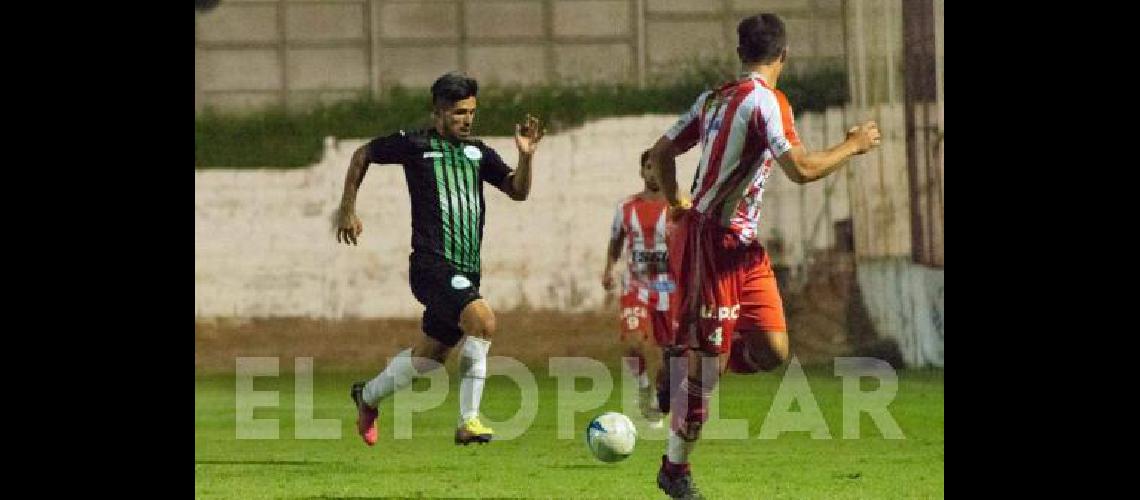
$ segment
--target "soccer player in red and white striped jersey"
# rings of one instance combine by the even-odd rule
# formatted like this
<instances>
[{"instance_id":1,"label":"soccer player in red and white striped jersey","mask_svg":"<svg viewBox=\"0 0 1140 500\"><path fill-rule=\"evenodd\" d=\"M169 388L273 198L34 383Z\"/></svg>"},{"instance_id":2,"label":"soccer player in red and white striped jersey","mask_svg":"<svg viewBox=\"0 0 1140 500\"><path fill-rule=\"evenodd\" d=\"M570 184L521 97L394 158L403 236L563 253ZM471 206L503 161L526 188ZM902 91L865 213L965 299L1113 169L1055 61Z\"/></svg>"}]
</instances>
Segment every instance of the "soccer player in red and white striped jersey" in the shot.
<instances>
[{"instance_id":1,"label":"soccer player in red and white striped jersey","mask_svg":"<svg viewBox=\"0 0 1140 500\"><path fill-rule=\"evenodd\" d=\"M773 14L760 14L743 19L738 26L738 52L743 68L738 79L700 95L692 107L655 143L649 159L656 167L662 192L679 219L669 243L670 267L676 279L678 299L676 343L687 350L687 362L671 363L667 371L676 369L686 374L673 389L671 431L658 475L658 486L673 498L698 498L687 461L705 423L709 396L726 367L743 372L772 370L788 357L787 330L776 282L767 253L757 240L761 197L775 161L793 182L804 183L819 179L838 169L850 156L864 153L879 144L879 130L873 121L850 128L844 141L828 149L810 152L798 140L789 104L776 85L787 58L787 38L783 21ZM691 207L678 197L674 158L700 143L701 155L692 189Z\"/></svg>"},{"instance_id":2,"label":"soccer player in red and white striped jersey","mask_svg":"<svg viewBox=\"0 0 1140 500\"><path fill-rule=\"evenodd\" d=\"M644 182L644 190L627 197L618 204L612 224L605 267L602 276L602 285L608 292L614 288L613 268L624 251L628 257L621 281L619 338L625 347L627 367L638 381L640 410L653 428L660 427L662 418L657 399L652 394L649 373L656 374L659 393L667 390L667 384L660 371L660 349L673 345L673 318L670 312L670 303L674 298L675 284L668 271L667 235L673 225L668 218L668 204L661 192L648 162L649 151L645 150L640 156L640 174Z\"/></svg>"}]
</instances>

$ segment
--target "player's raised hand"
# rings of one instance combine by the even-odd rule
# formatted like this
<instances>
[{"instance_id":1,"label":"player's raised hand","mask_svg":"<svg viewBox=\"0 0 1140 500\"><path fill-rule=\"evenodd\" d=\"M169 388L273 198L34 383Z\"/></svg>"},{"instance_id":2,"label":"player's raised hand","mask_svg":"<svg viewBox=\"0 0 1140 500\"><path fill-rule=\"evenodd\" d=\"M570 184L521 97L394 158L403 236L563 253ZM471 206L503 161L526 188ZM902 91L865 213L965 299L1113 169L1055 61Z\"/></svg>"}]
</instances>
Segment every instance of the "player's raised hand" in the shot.
<instances>
[{"instance_id":1,"label":"player's raised hand","mask_svg":"<svg viewBox=\"0 0 1140 500\"><path fill-rule=\"evenodd\" d=\"M535 152L538 143L545 134L545 129L542 125L541 121L528 113L523 123L516 125L515 139L516 145L520 153L529 155Z\"/></svg>"},{"instance_id":2,"label":"player's raised hand","mask_svg":"<svg viewBox=\"0 0 1140 500\"><path fill-rule=\"evenodd\" d=\"M336 236L338 243L342 242L345 244L358 245L357 237L362 233L363 229L362 223L353 211L343 210L338 210L337 221Z\"/></svg>"},{"instance_id":3,"label":"player's raised hand","mask_svg":"<svg viewBox=\"0 0 1140 500\"><path fill-rule=\"evenodd\" d=\"M880 145L881 141L881 134L875 121L867 121L865 123L851 127L847 132L847 140L856 140L857 154L861 154L865 153L871 149Z\"/></svg>"}]
</instances>

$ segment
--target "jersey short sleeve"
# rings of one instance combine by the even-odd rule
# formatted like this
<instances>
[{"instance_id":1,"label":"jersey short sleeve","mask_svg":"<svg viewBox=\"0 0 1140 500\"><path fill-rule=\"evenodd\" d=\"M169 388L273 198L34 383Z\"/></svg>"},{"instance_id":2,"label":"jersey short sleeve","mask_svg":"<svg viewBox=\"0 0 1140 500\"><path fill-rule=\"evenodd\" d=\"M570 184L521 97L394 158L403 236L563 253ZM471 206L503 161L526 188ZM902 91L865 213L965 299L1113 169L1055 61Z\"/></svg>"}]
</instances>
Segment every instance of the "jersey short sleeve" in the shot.
<instances>
[{"instance_id":1,"label":"jersey short sleeve","mask_svg":"<svg viewBox=\"0 0 1140 500\"><path fill-rule=\"evenodd\" d=\"M765 134L769 148L774 156L778 157L786 153L794 147L800 145L800 140L794 128L794 120L791 108L782 92L774 89L771 93L765 92L756 92L760 103L754 108L755 118L763 124L763 129L761 133Z\"/></svg>"},{"instance_id":2,"label":"jersey short sleeve","mask_svg":"<svg viewBox=\"0 0 1140 500\"><path fill-rule=\"evenodd\" d=\"M480 175L483 180L501 190L503 190L503 182L513 171L502 159L495 150L480 143L479 148L482 153L482 158L480 164Z\"/></svg>"},{"instance_id":3,"label":"jersey short sleeve","mask_svg":"<svg viewBox=\"0 0 1140 500\"><path fill-rule=\"evenodd\" d=\"M617 205L611 227L610 241L616 241L621 237L624 230L624 219L623 215L625 202L622 202Z\"/></svg>"},{"instance_id":4,"label":"jersey short sleeve","mask_svg":"<svg viewBox=\"0 0 1140 500\"><path fill-rule=\"evenodd\" d=\"M400 131L386 136L376 137L367 143L367 150L369 163L386 164L403 164L413 148L404 131Z\"/></svg>"},{"instance_id":5,"label":"jersey short sleeve","mask_svg":"<svg viewBox=\"0 0 1140 500\"><path fill-rule=\"evenodd\" d=\"M665 133L665 137L673 141L675 148L679 151L683 152L687 151L697 144L700 139L701 115L703 106L711 91L706 91L699 96L694 103Z\"/></svg>"}]
</instances>

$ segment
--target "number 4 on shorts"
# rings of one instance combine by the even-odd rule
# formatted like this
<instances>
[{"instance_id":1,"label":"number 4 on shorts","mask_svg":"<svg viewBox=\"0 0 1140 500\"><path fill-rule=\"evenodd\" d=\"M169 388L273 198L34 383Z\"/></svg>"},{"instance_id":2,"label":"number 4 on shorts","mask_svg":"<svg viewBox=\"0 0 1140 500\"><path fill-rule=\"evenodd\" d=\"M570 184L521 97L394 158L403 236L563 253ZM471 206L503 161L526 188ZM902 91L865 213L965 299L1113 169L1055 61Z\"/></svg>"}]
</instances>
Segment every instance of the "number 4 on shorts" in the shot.
<instances>
[{"instance_id":1,"label":"number 4 on shorts","mask_svg":"<svg viewBox=\"0 0 1140 500\"><path fill-rule=\"evenodd\" d=\"M714 331L709 338L709 342L718 347L721 345L722 339L722 327L717 327Z\"/></svg>"}]
</instances>

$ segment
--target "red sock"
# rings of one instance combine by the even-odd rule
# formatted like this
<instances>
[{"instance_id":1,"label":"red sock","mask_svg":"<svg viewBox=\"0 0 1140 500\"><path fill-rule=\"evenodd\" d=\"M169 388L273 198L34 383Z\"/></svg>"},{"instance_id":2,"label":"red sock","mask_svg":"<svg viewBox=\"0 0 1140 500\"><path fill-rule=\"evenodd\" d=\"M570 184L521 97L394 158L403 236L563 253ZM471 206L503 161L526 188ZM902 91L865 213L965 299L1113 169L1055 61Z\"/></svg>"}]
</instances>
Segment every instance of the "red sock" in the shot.
<instances>
[{"instance_id":1,"label":"red sock","mask_svg":"<svg viewBox=\"0 0 1140 500\"><path fill-rule=\"evenodd\" d=\"M673 403L671 424L674 431L683 436L687 436L689 423L702 424L708 419L708 402L711 397L713 387L704 387L699 379L688 377L682 381Z\"/></svg>"}]
</instances>

